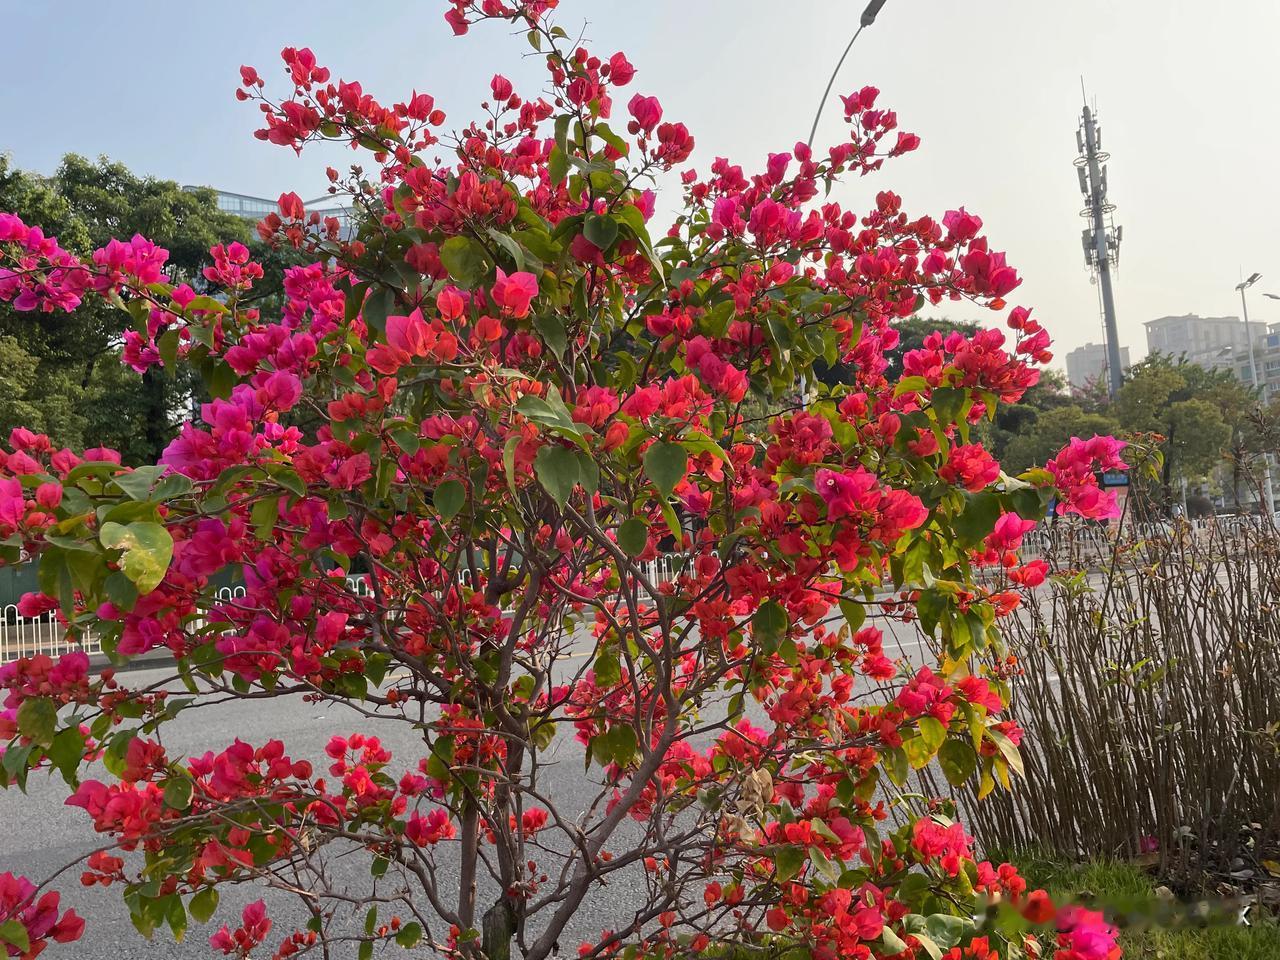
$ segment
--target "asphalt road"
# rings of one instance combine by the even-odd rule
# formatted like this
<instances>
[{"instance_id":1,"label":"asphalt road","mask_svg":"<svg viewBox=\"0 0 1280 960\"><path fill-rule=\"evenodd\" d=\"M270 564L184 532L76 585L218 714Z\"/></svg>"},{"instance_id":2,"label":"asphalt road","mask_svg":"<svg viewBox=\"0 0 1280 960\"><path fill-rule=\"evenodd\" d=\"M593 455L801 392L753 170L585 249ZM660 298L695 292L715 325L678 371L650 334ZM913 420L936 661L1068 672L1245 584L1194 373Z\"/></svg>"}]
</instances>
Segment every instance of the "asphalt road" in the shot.
<instances>
[{"instance_id":1,"label":"asphalt road","mask_svg":"<svg viewBox=\"0 0 1280 960\"><path fill-rule=\"evenodd\" d=\"M282 700L229 703L189 710L164 727L164 742L171 755L196 755L223 748L238 737L258 745L270 737L283 740L291 757L311 759L320 771L330 763L322 750L332 735L357 731L378 735L396 759L417 758L422 750L406 723L370 721L337 704L306 704L293 696ZM224 888L217 916L205 927L192 923L184 943L176 944L166 927L149 943L132 926L118 888L83 888L79 882L80 866L68 870L57 882L65 906L73 906L86 921L86 937L74 946L48 950L48 955L121 959L210 957L207 938L225 920L235 927L243 904L265 898L274 923L272 947L290 930L307 919L293 895L247 885L237 889ZM36 774L30 779L26 797L14 790L0 792L0 822L4 827L0 850L0 870L24 874L38 882L102 845L83 810L63 805L68 791L61 778ZM548 761L561 767L550 775L563 810L581 811L595 798L600 786L583 775L583 749L568 736L554 744ZM564 956L576 956L577 943L619 923L629 899L626 883L615 883L588 902L573 923L572 937L565 940ZM335 862L333 880L361 889L369 888L368 858L356 855ZM446 860L441 866L441 889L457 897L456 867ZM127 674L129 685L139 686L161 680L167 675L159 671L138 671ZM406 955L396 947L387 954Z\"/></svg>"},{"instance_id":2,"label":"asphalt road","mask_svg":"<svg viewBox=\"0 0 1280 960\"><path fill-rule=\"evenodd\" d=\"M379 736L392 753L396 775L421 754L421 743L406 723L370 720L339 704L308 703L294 698L226 703L186 710L162 730L169 756L196 755L223 748L238 737L257 745L272 737L282 740L290 757L311 760L320 771L330 764L323 751L331 736L359 731ZM218 913L208 925L191 924L184 942L176 945L167 928L158 931L151 942L144 940L132 926L118 888L84 888L78 880L82 868L76 863L53 885L62 892L64 906L74 907L86 921L86 937L75 946L49 948L50 960L59 956L129 960L136 958L209 958L208 937L224 922L235 928L243 904L265 898L275 926L268 942L273 949L288 932L304 924L307 916L293 895L253 885L223 889ZM64 805L68 790L59 776L32 775L25 797L15 790L0 791L0 872L11 871L42 881L103 845L84 811ZM576 957L578 944L627 922L642 882L640 873L618 874L609 885L597 889L573 920L561 944L561 957ZM585 774L582 748L568 732L560 734L541 762L552 765L542 782L556 797L558 809L575 815L587 808L600 792L597 767ZM370 885L367 856L339 857L333 864L332 883L366 891ZM886 636L886 653L921 662L919 639L904 631L901 646ZM457 891L457 865L442 857L439 882L443 893L453 899ZM135 670L124 675L128 685L137 688L163 680L168 674L159 670ZM610 847L624 849L634 825L626 823ZM390 947L385 955L405 956L404 951ZM481 910L491 900L481 889Z\"/></svg>"}]
</instances>

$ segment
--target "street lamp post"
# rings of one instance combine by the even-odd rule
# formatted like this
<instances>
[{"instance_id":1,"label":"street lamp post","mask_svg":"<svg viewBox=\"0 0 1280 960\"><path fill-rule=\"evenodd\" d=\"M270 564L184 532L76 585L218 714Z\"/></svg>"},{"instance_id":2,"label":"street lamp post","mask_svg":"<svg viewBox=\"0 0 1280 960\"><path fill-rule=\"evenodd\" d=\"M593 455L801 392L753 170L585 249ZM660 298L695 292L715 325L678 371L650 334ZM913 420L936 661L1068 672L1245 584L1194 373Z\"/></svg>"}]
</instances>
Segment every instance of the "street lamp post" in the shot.
<instances>
[{"instance_id":1,"label":"street lamp post","mask_svg":"<svg viewBox=\"0 0 1280 960\"><path fill-rule=\"evenodd\" d=\"M1255 272L1235 287L1240 294L1246 338L1248 342L1248 352L1252 384L1256 389L1261 388L1262 392L1261 396L1265 400L1265 386L1260 382L1257 365L1254 340L1252 335L1247 306L1246 291L1260 279L1260 274ZM1265 513L1269 518L1275 510L1275 504L1271 478L1272 466L1270 453L1264 453L1264 472L1263 495L1265 502Z\"/></svg>"},{"instance_id":2,"label":"street lamp post","mask_svg":"<svg viewBox=\"0 0 1280 960\"><path fill-rule=\"evenodd\" d=\"M818 105L807 142L808 147L812 146L823 109L832 89L835 80L852 47L864 29L872 25L887 0L870 0L862 12L857 30L853 34L837 63L831 75ZM799 384L802 398L807 403L812 380L810 374L801 374Z\"/></svg>"},{"instance_id":3,"label":"street lamp post","mask_svg":"<svg viewBox=\"0 0 1280 960\"><path fill-rule=\"evenodd\" d=\"M858 29L854 33L836 65L826 87L817 109L807 144L811 147L814 139L822 111L837 76L852 47L862 31L873 23L887 0L870 0L861 15Z\"/></svg>"}]
</instances>

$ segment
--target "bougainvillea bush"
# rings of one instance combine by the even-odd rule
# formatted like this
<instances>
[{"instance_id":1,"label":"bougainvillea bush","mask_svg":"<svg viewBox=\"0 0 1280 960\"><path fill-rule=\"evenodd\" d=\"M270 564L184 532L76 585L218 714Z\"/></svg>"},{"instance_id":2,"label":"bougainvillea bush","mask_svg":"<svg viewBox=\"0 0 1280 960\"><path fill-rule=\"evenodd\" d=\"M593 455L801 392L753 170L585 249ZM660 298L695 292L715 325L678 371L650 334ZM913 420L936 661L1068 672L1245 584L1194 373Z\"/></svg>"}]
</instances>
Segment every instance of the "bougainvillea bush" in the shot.
<instances>
[{"instance_id":1,"label":"bougainvillea bush","mask_svg":"<svg viewBox=\"0 0 1280 960\"><path fill-rule=\"evenodd\" d=\"M1113 931L1094 912L1053 906L1007 866L980 862L948 803L911 794L912 770L936 763L952 783L1007 788L1020 765L1000 624L1045 569L1017 561L1017 545L1051 499L1089 518L1114 509L1093 472L1122 466L1114 439L1075 440L1044 468L1010 478L979 442L982 423L1036 382L1049 338L1021 306L1001 314L1009 330L931 338L893 383L883 376L899 318L950 298L1002 313L1019 278L965 210L913 219L887 190L861 215L828 199L831 186L918 146L869 86L842 98L849 136L824 152L797 143L753 174L723 158L692 168L693 135L643 92L625 55L593 56L551 22L551 2L454 1L446 19L460 35L484 19L521 30L548 70L548 91L529 98L495 75L480 120L453 130L427 93L385 107L354 82L335 82L307 49L286 49L284 98L247 66L237 95L262 109L261 139L296 150L323 138L364 151L363 163L329 179L355 205L351 228L310 214L292 193L258 227L265 239L313 252L315 263L288 271L284 314L264 317L252 305L262 270L239 244L214 248L203 289L167 282L164 251L141 237L115 241L82 263L34 226L0 214L0 297L24 310L73 311L85 297L105 298L133 314L123 358L134 369L196 367L212 396L155 465L126 469L112 450L55 451L44 437L17 429L0 455L0 559L39 562L40 592L22 598L25 615L56 611L72 637L93 631L116 662L162 650L176 682L133 688L128 674L92 673L85 654L25 658L0 668L4 783L60 776L105 844L84 864L82 882L117 887L144 934L215 917L221 886L249 881L298 894L310 921L292 930L256 902L212 934L213 951L233 956L368 956L385 951L460 957L1050 957L1090 960L1116 955ZM353 723L318 757L297 757L267 733L189 758L165 749L166 723L232 697L345 702ZM46 887L0 876L0 941L14 957L79 937L83 924ZM881 625L916 620L941 655L915 667L885 655ZM584 937L574 918L607 889L616 923ZM368 883L336 885L329 864L362 856ZM814 367L842 363L855 373L847 385L815 387ZM418 746L393 755L377 732L398 721ZM590 803L565 803L568 781L591 791ZM669 227L654 224L657 208L679 209ZM657 200L655 180L680 184Z\"/></svg>"}]
</instances>

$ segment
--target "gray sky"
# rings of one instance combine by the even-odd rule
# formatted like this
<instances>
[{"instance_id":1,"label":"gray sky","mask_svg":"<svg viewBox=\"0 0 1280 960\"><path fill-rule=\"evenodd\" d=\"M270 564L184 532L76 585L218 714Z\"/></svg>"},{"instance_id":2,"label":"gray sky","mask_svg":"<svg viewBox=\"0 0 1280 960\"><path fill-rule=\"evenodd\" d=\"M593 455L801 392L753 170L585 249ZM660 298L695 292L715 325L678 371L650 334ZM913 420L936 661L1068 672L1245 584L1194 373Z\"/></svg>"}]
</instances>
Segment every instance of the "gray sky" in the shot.
<instances>
[{"instance_id":1,"label":"gray sky","mask_svg":"<svg viewBox=\"0 0 1280 960\"><path fill-rule=\"evenodd\" d=\"M1074 345L1102 339L1097 297L1081 259L1078 185L1072 168L1082 73L1099 110L1110 161L1109 190L1125 235L1116 290L1121 336L1136 358L1146 352L1142 321L1170 313L1238 314L1238 271L1264 273L1250 304L1255 320L1280 320L1280 305L1256 294L1280 289L1280 258L1274 226L1280 219L1280 192L1273 183L1280 145L1276 56L1280 43L1280 5L1271 0L1054 0L889 0L876 24L859 39L835 86L840 93L872 82L906 128L924 139L919 151L842 190L841 201L863 211L879 188L900 192L910 213L937 215L960 204L983 217L994 248L1006 250L1025 281L1011 299L1033 307L1056 339L1057 364ZM282 92L281 46L310 46L337 77L357 80L386 103L415 89L432 93L456 123L469 118L495 71L507 74L524 94L540 91L544 72L523 40L490 23L457 40L443 22L444 2L277 2L167 3L145 0L110 5L74 0L53 4L0 0L6 65L0 104L0 147L20 166L48 173L65 151L108 155L143 173L271 197L290 188L309 198L324 191L324 163L347 160L343 152L293 152L254 140L255 108L232 99L240 63L254 64ZM623 48L639 70L631 91L659 95L667 118L685 120L698 141L695 165L703 173L718 154L757 170L766 155L806 136L818 98L863 5L815 0L562 0L557 20L568 29L588 20L588 39L601 55ZM840 110L835 100L823 117L827 143L840 134ZM953 315L984 319L961 307Z\"/></svg>"}]
</instances>

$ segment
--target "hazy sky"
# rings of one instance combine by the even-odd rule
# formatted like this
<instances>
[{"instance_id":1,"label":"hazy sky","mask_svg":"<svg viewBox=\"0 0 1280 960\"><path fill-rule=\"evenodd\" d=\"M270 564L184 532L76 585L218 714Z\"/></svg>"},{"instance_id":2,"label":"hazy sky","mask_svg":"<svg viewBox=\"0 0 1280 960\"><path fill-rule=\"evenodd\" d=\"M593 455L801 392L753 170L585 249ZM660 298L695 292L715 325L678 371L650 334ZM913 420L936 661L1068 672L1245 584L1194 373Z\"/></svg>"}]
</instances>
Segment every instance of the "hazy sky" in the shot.
<instances>
[{"instance_id":1,"label":"hazy sky","mask_svg":"<svg viewBox=\"0 0 1280 960\"><path fill-rule=\"evenodd\" d=\"M1251 302L1254 320L1280 320L1280 305L1255 294L1280 290L1280 193L1274 181L1280 149L1280 5L1271 0L889 0L875 25L860 38L835 85L841 93L873 82L905 128L924 138L919 151L844 189L839 199L861 211L886 186L903 195L909 213L937 215L960 204L983 217L995 249L1005 249L1025 280L1012 299L1034 307L1053 333L1059 357L1085 340L1101 341L1097 293L1082 263L1074 133L1081 105L1080 75L1099 109L1110 161L1109 190L1125 235L1116 290L1121 336L1136 358L1146 352L1142 321L1170 313L1238 314L1238 271L1263 273ZM240 63L254 64L282 92L279 48L308 45L339 77L357 80L386 103L415 89L432 93L454 122L468 119L497 69L526 94L542 90L544 71L523 40L490 23L457 40L443 22L444 2L186 2L38 3L0 0L5 66L0 95L0 147L20 166L48 173L65 151L108 155L143 173L270 197L290 188L309 198L324 191L323 166L346 155L289 151L254 140L255 108L232 99ZM787 148L807 134L816 102L864 4L827 0L561 0L558 22L571 29L584 23L596 53L625 50L640 72L627 90L659 95L668 118L685 120L698 141L695 165L703 172L719 154L758 170L767 152ZM841 134L838 102L823 115L827 142ZM978 318L962 305L952 315Z\"/></svg>"}]
</instances>

